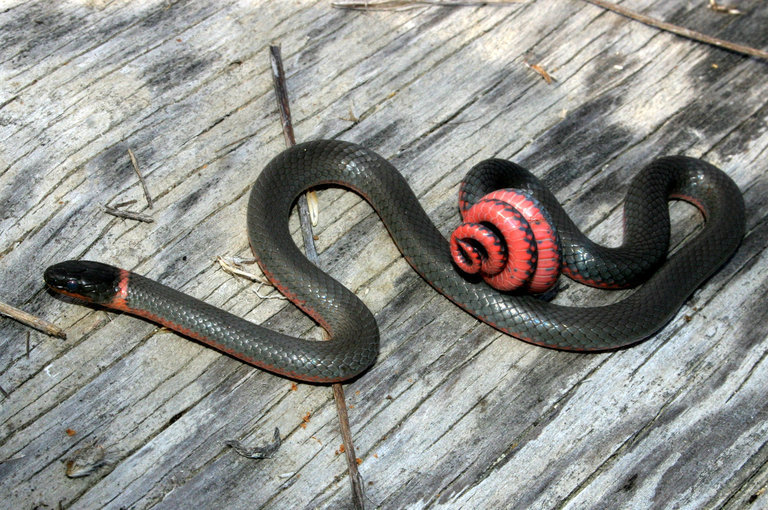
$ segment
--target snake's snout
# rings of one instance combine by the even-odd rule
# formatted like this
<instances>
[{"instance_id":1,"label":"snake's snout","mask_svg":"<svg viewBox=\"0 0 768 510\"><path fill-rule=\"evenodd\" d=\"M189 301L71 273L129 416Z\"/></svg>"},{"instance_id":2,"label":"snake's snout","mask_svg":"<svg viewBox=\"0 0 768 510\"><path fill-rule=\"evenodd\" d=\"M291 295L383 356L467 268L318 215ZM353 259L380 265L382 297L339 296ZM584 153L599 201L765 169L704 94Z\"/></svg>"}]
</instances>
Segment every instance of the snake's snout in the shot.
<instances>
[{"instance_id":1,"label":"snake's snout","mask_svg":"<svg viewBox=\"0 0 768 510\"><path fill-rule=\"evenodd\" d=\"M44 273L44 280L51 289L60 293L92 302L103 303L110 301L114 297L120 278L120 268L97 262L70 260L55 264L47 268Z\"/></svg>"},{"instance_id":2,"label":"snake's snout","mask_svg":"<svg viewBox=\"0 0 768 510\"><path fill-rule=\"evenodd\" d=\"M77 273L73 271L71 266L76 261L66 261L68 262L59 263L46 268L44 275L44 280L47 285L55 290L65 290L69 287L70 289L77 280L72 277ZM75 265L74 270L78 269Z\"/></svg>"}]
</instances>

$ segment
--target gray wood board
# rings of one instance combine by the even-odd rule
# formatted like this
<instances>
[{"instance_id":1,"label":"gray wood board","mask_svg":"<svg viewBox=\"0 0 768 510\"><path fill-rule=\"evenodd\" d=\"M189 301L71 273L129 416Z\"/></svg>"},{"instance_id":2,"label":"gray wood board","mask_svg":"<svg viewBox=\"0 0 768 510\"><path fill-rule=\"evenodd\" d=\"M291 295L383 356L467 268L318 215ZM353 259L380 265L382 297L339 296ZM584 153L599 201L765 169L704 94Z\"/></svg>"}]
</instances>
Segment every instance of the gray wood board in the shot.
<instances>
[{"instance_id":1,"label":"gray wood board","mask_svg":"<svg viewBox=\"0 0 768 510\"><path fill-rule=\"evenodd\" d=\"M328 2L30 1L0 6L0 267L3 283L0 299L66 327L67 341L31 333L31 353L26 353L27 328L0 318L0 385L9 394L0 400L0 507L129 508L350 508L350 490L330 387L299 384L271 375L141 320L76 305L44 291L43 268L62 259L96 259L132 269L259 323L285 332L319 337L318 328L284 300L259 300L252 285L223 273L214 260L217 255L249 255L244 219L248 189L268 160L283 149L267 54L269 43L281 43L298 140L335 137L364 144L399 167L442 232L448 234L458 223L456 192L468 167L489 156L513 159L542 177L589 236L611 245L620 244L623 189L641 165L660 155L680 153L703 158L723 168L745 192L749 232L735 257L700 289L661 333L632 349L589 355L552 351L509 338L460 311L421 280L398 253L372 208L351 192L323 190L317 235L322 267L361 296L377 317L383 339L378 364L346 387L351 425L369 507L391 508L702 508L764 505L768 473L767 259L768 64L686 40L574 0L536 1L516 5L367 13L332 9ZM756 0L739 1L740 17L716 13L702 2L631 0L625 6L726 39L766 48L768 3ZM111 463L86 478L68 479L61 461L93 441L107 450ZM232 437L253 445L268 441L278 426L284 443L273 460L241 459L223 443ZM104 215L102 205L130 199L156 220L148 225ZM692 207L675 203L672 207L675 246L700 223ZM557 299L564 303L604 302L617 296L572 285ZM134 150L156 203L148 210L126 149ZM524 62L544 66L558 80L549 85Z\"/></svg>"}]
</instances>

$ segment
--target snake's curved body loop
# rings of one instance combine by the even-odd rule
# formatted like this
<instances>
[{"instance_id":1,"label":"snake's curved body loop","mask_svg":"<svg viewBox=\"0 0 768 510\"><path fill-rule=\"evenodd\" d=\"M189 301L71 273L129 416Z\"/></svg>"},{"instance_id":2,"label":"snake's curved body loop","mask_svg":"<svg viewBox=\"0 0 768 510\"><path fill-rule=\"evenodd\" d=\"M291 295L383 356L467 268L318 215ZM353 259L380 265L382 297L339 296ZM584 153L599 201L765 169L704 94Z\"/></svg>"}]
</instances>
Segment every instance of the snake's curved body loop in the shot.
<instances>
[{"instance_id":1,"label":"snake's curved body loop","mask_svg":"<svg viewBox=\"0 0 768 510\"><path fill-rule=\"evenodd\" d=\"M581 351L612 349L642 341L665 325L694 290L732 255L743 237L745 225L744 203L738 188L728 176L708 163L687 157L664 157L649 164L629 185L625 206L625 243L619 248L605 248L589 241L570 220L551 193L530 172L504 160L488 160L471 169L461 190L461 208L469 207L493 189L510 187L529 191L547 210L557 228L566 274L604 287L620 287L648 280L630 296L612 305L597 307L564 307L530 296L502 293L463 275L451 261L449 243L436 228L401 174L378 154L351 143L325 140L300 144L278 155L269 163L253 186L248 205L248 236L260 266L280 290L330 332L331 341L317 342L290 337L255 325L147 279L118 269L113 286L122 292L118 308L161 322L251 363L288 376L310 381L331 382L353 377L372 365L377 356L379 335L374 316L356 296L306 259L291 237L288 224L289 213L299 194L318 185L335 184L355 190L375 208L408 262L433 287L477 318L515 337L544 346ZM668 202L669 198L682 198L695 204L706 218L704 228L665 262L669 236ZM45 274L50 284L58 271L54 265Z\"/></svg>"}]
</instances>

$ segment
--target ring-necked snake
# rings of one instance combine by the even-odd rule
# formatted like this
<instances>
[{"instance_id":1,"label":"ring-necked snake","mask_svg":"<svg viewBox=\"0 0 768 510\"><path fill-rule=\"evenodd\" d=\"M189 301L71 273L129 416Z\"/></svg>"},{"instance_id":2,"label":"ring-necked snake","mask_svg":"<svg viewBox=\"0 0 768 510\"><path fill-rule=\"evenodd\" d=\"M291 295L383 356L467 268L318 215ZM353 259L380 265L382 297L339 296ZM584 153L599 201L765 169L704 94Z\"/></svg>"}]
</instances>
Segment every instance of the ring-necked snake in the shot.
<instances>
[{"instance_id":1,"label":"ring-necked snake","mask_svg":"<svg viewBox=\"0 0 768 510\"><path fill-rule=\"evenodd\" d=\"M566 273L599 286L622 287L647 279L632 295L616 303L598 307L563 307L530 295L500 292L458 270L450 257L449 243L433 224L403 177L391 164L375 153L352 143L323 140L300 144L279 154L267 165L252 188L247 212L249 241L261 267L279 290L329 331L331 339L325 342L296 339L261 327L139 275L101 263L71 260L48 267L44 279L53 290L153 320L264 369L301 380L331 382L352 378L373 364L378 354L379 331L372 313L356 296L309 261L296 246L289 231L289 213L297 197L309 188L333 183L356 191L374 207L409 264L434 288L479 319L510 335L542 346L579 351L607 350L632 344L651 336L669 321L695 289L734 253L745 232L745 208L740 190L726 174L704 161L685 157L665 157L651 162L629 183L624 210L625 238L621 248L606 248L593 243L580 232L552 195L531 173L512 163L496 159L484 161L470 170L461 191L462 203L470 205L495 188L515 188L529 191L549 213L557 229ZM696 205L706 219L703 228L667 260L670 226L667 201L678 197Z\"/></svg>"}]
</instances>

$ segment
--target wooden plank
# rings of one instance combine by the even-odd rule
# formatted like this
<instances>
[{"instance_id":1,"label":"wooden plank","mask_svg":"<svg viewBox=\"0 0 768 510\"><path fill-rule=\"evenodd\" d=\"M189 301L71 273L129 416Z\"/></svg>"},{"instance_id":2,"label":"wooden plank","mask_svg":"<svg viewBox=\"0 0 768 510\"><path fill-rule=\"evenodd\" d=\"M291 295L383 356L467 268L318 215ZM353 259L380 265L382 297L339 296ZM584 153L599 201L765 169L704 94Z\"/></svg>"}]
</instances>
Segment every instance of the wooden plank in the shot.
<instances>
[{"instance_id":1,"label":"wooden plank","mask_svg":"<svg viewBox=\"0 0 768 510\"><path fill-rule=\"evenodd\" d=\"M41 274L47 265L68 258L91 258L134 269L246 318L289 333L320 337L319 328L282 300L258 300L251 285L236 281L215 266L216 254L248 255L244 213L250 184L283 144L271 89L266 46L282 44L298 140L333 137L362 143L386 157L403 172L439 228L447 235L457 223L456 190L467 168L486 157L512 158L540 175L594 240L620 243L622 190L639 166L662 154L681 153L704 158L728 171L744 192L748 210L748 236L731 262L704 285L662 333L631 349L595 355L556 352L513 340L467 316L421 281L400 256L372 209L353 193L323 189L317 234L322 266L360 296L376 315L383 337L377 365L346 388L354 438L370 507L533 507L546 508L741 507L761 503L768 478L764 389L768 381L765 301L768 285L765 157L768 151L765 63L687 41L581 3L563 0L504 6L366 13L333 10L327 2L50 2L28 0L0 6L0 169L0 266L5 281L0 299L54 321L69 331L66 342L34 333L28 358L24 327L0 318L0 386L9 393L0 403L0 487L12 509L41 505L83 508L350 507L350 494L330 389L286 382L135 318L107 314L54 298L43 289ZM756 0L739 3L742 16L727 16L684 1L632 0L627 7L724 38L765 48L767 5ZM106 447L113 462L87 478L68 479L60 461L93 440ZM284 441L275 459L254 462L236 456L223 443L232 437L254 445L268 440L277 425ZM129 199L156 222L141 224L106 216L101 205ZM674 204L674 244L681 243L699 222L691 208ZM573 304L617 299L572 285L557 300ZM143 194L126 149L133 149L156 204L145 209ZM550 86L524 63L539 63L558 80Z\"/></svg>"}]
</instances>

